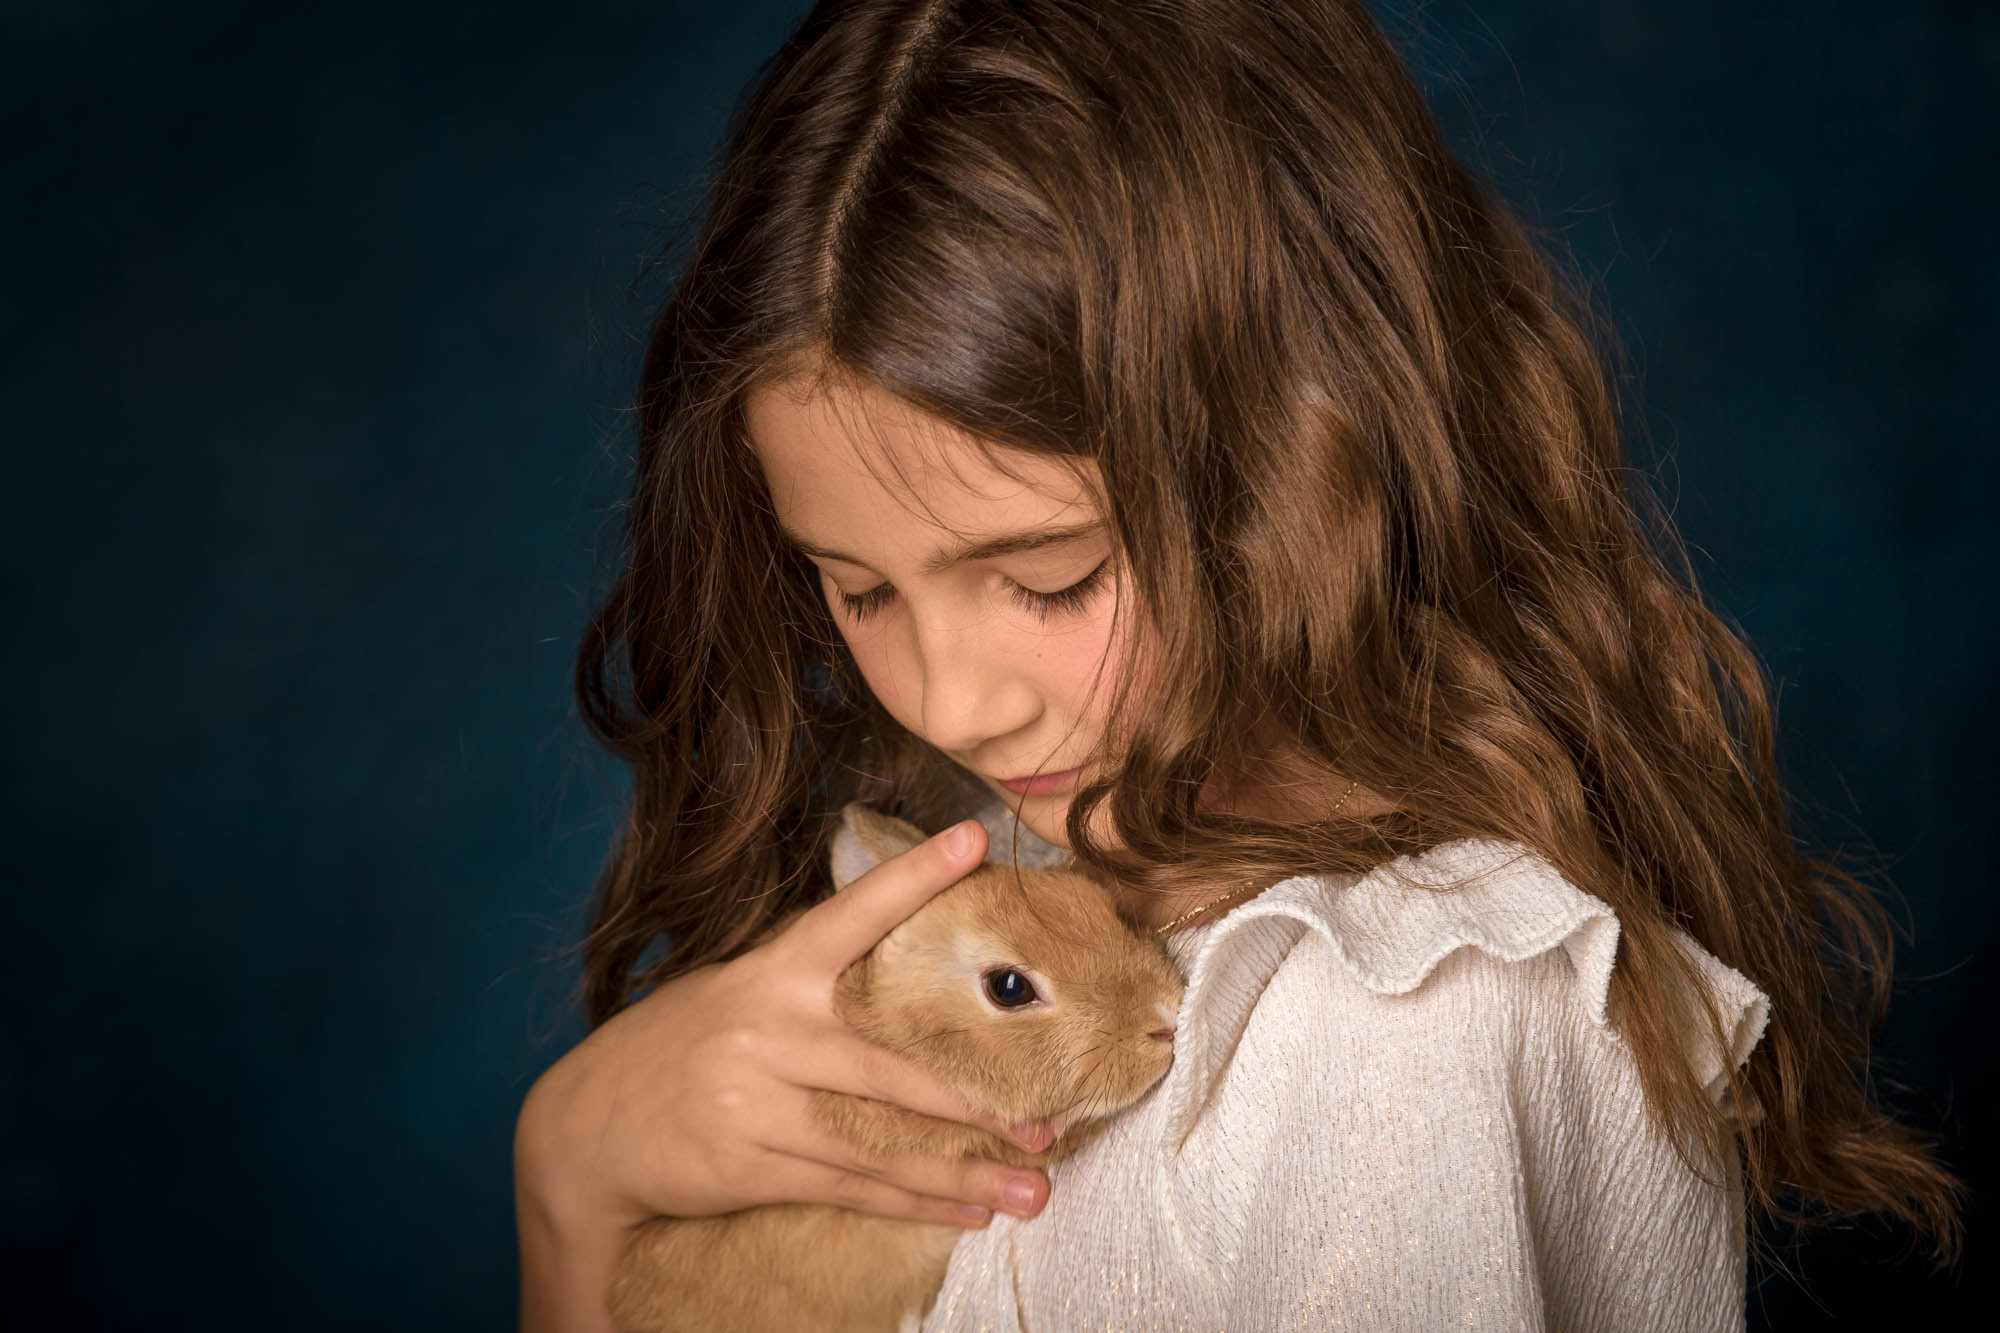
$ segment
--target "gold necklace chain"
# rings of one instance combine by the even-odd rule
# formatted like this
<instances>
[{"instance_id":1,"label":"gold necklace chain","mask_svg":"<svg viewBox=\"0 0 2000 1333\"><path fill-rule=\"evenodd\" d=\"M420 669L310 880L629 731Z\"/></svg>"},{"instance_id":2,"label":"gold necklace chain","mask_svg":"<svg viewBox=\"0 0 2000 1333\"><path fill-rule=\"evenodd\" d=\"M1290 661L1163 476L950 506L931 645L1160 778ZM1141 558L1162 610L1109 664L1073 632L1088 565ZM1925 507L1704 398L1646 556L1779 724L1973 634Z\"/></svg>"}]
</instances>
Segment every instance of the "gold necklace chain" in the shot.
<instances>
[{"instance_id":1,"label":"gold necklace chain","mask_svg":"<svg viewBox=\"0 0 2000 1333\"><path fill-rule=\"evenodd\" d=\"M1165 935L1200 913L1223 902L1242 895L1255 885L1244 885L1203 903L1160 928L1155 933ZM1359 784L1356 778L1349 786L1329 813L1327 823L1338 811Z\"/></svg>"}]
</instances>

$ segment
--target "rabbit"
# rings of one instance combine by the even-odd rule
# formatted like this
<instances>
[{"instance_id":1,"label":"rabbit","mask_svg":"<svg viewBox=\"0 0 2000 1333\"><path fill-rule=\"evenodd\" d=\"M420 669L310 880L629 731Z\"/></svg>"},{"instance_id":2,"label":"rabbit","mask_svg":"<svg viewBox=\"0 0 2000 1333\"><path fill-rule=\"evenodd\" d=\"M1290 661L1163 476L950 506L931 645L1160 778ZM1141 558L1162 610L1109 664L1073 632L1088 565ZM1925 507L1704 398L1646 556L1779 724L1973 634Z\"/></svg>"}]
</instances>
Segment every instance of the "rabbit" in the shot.
<instances>
[{"instance_id":1,"label":"rabbit","mask_svg":"<svg viewBox=\"0 0 2000 1333\"><path fill-rule=\"evenodd\" d=\"M839 975L833 1009L850 1026L929 1071L977 1107L1013 1119L1050 1117L1057 1134L1049 1148L1030 1153L974 1126L824 1089L812 1093L812 1113L829 1129L873 1151L987 1156L1018 1166L1043 1167L1076 1151L1101 1131L1108 1115L1134 1102L1166 1074L1184 981L1161 940L1119 914L1106 887L1078 872L988 862L928 901ZM620 1258L608 1296L613 1323L623 1333L699 1330L874 1333L917 1328L936 1297L961 1227L882 1217L831 1205L783 1203L704 1218L657 1217L636 1229ZM852 802L843 809L831 856L836 893L864 871L924 840L910 824ZM760 941L786 930L804 908L783 917Z\"/></svg>"}]
</instances>

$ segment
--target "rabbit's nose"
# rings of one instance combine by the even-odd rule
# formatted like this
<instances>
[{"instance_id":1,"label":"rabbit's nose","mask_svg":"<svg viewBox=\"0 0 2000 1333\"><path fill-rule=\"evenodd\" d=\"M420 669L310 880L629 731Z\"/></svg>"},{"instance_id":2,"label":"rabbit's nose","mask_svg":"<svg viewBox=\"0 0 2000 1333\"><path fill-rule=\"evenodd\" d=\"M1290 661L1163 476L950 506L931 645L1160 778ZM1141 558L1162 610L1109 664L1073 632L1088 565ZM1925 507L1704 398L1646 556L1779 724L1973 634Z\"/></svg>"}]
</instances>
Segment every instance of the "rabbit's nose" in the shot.
<instances>
[{"instance_id":1,"label":"rabbit's nose","mask_svg":"<svg viewBox=\"0 0 2000 1333\"><path fill-rule=\"evenodd\" d=\"M1177 1029L1173 1027L1167 1027L1153 1031L1149 1035L1156 1040L1168 1044L1172 1044Z\"/></svg>"}]
</instances>

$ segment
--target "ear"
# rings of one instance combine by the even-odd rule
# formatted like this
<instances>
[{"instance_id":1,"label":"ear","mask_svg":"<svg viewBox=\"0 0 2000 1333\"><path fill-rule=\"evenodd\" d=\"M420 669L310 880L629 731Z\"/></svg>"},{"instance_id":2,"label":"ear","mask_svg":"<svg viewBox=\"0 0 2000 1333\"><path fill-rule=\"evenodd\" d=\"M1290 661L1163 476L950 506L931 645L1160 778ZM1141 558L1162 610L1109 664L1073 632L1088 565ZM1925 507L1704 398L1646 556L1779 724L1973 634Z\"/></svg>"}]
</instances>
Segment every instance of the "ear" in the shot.
<instances>
[{"instance_id":1,"label":"ear","mask_svg":"<svg viewBox=\"0 0 2000 1333\"><path fill-rule=\"evenodd\" d=\"M920 844L928 836L908 822L880 813L858 802L851 802L841 811L842 825L835 833L831 849L831 870L836 891L886 860Z\"/></svg>"}]
</instances>

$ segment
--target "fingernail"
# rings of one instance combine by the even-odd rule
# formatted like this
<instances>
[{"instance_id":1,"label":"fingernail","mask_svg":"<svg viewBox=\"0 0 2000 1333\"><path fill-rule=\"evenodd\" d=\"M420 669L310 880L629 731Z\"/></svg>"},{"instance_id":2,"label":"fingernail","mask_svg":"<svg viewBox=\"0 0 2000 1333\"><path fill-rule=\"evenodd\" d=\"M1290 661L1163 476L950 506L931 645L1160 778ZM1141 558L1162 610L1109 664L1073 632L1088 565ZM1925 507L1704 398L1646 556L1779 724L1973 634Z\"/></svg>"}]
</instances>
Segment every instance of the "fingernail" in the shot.
<instances>
[{"instance_id":1,"label":"fingernail","mask_svg":"<svg viewBox=\"0 0 2000 1333\"><path fill-rule=\"evenodd\" d=\"M969 849L971 840L971 823L962 822L946 834L945 847L952 855L962 855Z\"/></svg>"},{"instance_id":2,"label":"fingernail","mask_svg":"<svg viewBox=\"0 0 2000 1333\"><path fill-rule=\"evenodd\" d=\"M1033 1203L1034 1189L1031 1183L1024 1178L1012 1178L1004 1187L1002 1194L1004 1204L1008 1211L1018 1214L1024 1214Z\"/></svg>"},{"instance_id":3,"label":"fingernail","mask_svg":"<svg viewBox=\"0 0 2000 1333\"><path fill-rule=\"evenodd\" d=\"M972 1204L962 1203L957 1206L957 1213L960 1218L971 1223L977 1223L984 1222L990 1215L990 1210L982 1206Z\"/></svg>"}]
</instances>

